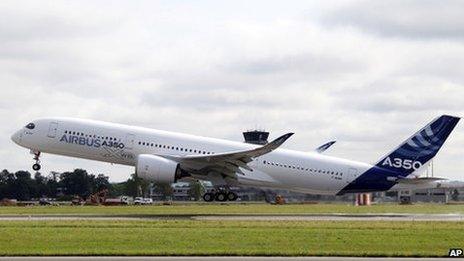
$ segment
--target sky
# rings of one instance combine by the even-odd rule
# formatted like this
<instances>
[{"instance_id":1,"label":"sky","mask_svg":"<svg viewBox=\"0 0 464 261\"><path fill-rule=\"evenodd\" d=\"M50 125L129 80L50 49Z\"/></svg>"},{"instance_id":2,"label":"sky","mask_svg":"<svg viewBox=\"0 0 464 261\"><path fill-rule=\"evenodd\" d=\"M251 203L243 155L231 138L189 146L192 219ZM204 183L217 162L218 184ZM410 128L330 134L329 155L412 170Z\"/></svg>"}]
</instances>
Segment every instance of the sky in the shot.
<instances>
[{"instance_id":1,"label":"sky","mask_svg":"<svg viewBox=\"0 0 464 261\"><path fill-rule=\"evenodd\" d=\"M326 154L333 156L374 163L441 113L464 117L464 24L464 3L460 1L395 1L87 1L4 1L0 2L0 168L12 171L31 168L33 158L26 149L17 146L10 139L11 134L35 118L58 116L87 118L218 138L242 141L242 131L257 128L269 130L271 139L287 132L296 132L282 147L289 149L309 151L334 138L338 141ZM135 170L131 167L45 154L41 157L44 174L83 168L94 174L105 173L113 182L126 180ZM460 122L433 162L435 175L464 181L464 124Z\"/></svg>"}]
</instances>

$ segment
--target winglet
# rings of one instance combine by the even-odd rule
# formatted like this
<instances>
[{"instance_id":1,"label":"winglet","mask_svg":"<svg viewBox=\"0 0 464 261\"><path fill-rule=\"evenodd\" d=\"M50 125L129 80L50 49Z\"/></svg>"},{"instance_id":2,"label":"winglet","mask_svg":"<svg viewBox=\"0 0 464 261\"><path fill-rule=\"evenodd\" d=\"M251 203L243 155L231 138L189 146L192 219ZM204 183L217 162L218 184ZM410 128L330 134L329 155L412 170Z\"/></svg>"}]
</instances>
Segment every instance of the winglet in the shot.
<instances>
[{"instance_id":1,"label":"winglet","mask_svg":"<svg viewBox=\"0 0 464 261\"><path fill-rule=\"evenodd\" d=\"M316 152L321 153L325 151L335 143L336 143L335 139L334 141L330 141L320 146L316 149Z\"/></svg>"},{"instance_id":2,"label":"winglet","mask_svg":"<svg viewBox=\"0 0 464 261\"><path fill-rule=\"evenodd\" d=\"M266 145L262 146L265 147L266 147L272 150L276 149L277 148L283 144L287 139L291 137L294 133L287 133L277 138Z\"/></svg>"}]
</instances>

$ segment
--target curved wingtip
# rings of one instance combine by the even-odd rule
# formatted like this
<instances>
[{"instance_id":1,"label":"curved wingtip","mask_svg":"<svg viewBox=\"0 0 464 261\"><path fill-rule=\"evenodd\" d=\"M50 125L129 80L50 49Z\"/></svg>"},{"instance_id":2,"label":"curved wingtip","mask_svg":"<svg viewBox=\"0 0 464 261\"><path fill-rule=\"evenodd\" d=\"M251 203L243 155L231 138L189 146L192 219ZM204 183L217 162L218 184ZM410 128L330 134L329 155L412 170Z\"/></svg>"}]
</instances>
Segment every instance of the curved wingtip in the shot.
<instances>
[{"instance_id":1,"label":"curved wingtip","mask_svg":"<svg viewBox=\"0 0 464 261\"><path fill-rule=\"evenodd\" d=\"M292 136L293 135L295 134L293 132L289 132L291 133L288 133L282 136L286 136L288 138Z\"/></svg>"},{"instance_id":2,"label":"curved wingtip","mask_svg":"<svg viewBox=\"0 0 464 261\"><path fill-rule=\"evenodd\" d=\"M325 151L334 144L336 143L336 140L331 140L333 141L330 141L320 146L316 149L316 152L321 153Z\"/></svg>"},{"instance_id":3,"label":"curved wingtip","mask_svg":"<svg viewBox=\"0 0 464 261\"><path fill-rule=\"evenodd\" d=\"M271 143L277 146L278 146L282 145L285 141L293 135L295 134L291 132L292 133L288 133L283 135L279 137L273 141Z\"/></svg>"}]
</instances>

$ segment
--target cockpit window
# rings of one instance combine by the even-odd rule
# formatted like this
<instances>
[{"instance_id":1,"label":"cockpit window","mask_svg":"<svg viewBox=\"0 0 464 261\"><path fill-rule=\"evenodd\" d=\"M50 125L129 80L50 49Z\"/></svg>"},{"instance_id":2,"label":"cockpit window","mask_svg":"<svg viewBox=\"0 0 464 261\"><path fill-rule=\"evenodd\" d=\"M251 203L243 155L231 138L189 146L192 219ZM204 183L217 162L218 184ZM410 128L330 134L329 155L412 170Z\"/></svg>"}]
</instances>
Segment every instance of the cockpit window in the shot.
<instances>
[{"instance_id":1,"label":"cockpit window","mask_svg":"<svg viewBox=\"0 0 464 261\"><path fill-rule=\"evenodd\" d=\"M30 123L26 125L26 128L29 129L34 129L35 128L35 124L34 123Z\"/></svg>"}]
</instances>

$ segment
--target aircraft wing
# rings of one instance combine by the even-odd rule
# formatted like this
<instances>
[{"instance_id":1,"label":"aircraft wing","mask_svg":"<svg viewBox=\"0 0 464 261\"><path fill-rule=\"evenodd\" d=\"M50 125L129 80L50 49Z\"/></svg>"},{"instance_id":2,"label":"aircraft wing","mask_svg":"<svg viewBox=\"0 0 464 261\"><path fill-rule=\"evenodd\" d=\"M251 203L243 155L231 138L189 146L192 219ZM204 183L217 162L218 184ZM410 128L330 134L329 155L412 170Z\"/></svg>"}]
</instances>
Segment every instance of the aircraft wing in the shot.
<instances>
[{"instance_id":1,"label":"aircraft wing","mask_svg":"<svg viewBox=\"0 0 464 261\"><path fill-rule=\"evenodd\" d=\"M295 133L287 133L267 144L250 150L235 151L220 153L209 155L197 155L175 156L169 156L163 155L162 157L168 158L180 163L181 165L194 173L207 175L211 171L220 173L229 176L235 177L236 173L244 175L240 168L247 169L245 170L253 171L247 164L252 161L252 159L268 153L274 150L283 144L283 143Z\"/></svg>"},{"instance_id":2,"label":"aircraft wing","mask_svg":"<svg viewBox=\"0 0 464 261\"><path fill-rule=\"evenodd\" d=\"M325 151L334 144L336 143L335 139L334 141L331 141L324 144L320 146L316 149L316 152L321 153L323 153Z\"/></svg>"}]
</instances>

